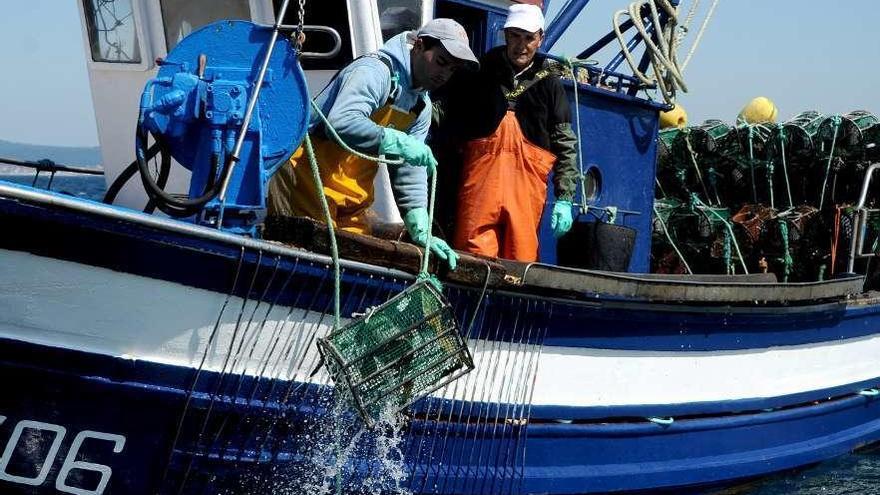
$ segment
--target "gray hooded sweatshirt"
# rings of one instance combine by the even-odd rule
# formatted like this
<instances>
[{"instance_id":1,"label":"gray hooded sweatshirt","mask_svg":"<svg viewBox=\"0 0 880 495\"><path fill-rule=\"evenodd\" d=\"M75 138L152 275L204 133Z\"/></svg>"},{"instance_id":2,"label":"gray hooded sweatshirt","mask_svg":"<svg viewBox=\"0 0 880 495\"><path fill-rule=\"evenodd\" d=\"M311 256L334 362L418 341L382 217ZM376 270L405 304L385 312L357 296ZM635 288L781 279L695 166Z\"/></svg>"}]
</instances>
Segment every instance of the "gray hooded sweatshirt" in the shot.
<instances>
[{"instance_id":1,"label":"gray hooded sweatshirt","mask_svg":"<svg viewBox=\"0 0 880 495\"><path fill-rule=\"evenodd\" d=\"M429 130L431 115L431 103L427 91L412 87L410 56L412 32L407 31L392 38L376 53L357 59L342 70L324 91L315 100L330 123L344 141L354 148L365 153L376 154L385 129L373 122L369 117L388 102L390 96L394 97L394 107L409 113L421 99L424 106L409 129L401 129L424 143ZM405 165L388 168L397 203L403 215L409 210L427 206L427 172L424 167ZM320 120L317 115L311 115L310 132L319 126ZM387 65L377 58L381 56L391 60L394 76L390 75ZM392 77L396 77L397 83L392 85ZM390 95L393 85L395 94Z\"/></svg>"}]
</instances>

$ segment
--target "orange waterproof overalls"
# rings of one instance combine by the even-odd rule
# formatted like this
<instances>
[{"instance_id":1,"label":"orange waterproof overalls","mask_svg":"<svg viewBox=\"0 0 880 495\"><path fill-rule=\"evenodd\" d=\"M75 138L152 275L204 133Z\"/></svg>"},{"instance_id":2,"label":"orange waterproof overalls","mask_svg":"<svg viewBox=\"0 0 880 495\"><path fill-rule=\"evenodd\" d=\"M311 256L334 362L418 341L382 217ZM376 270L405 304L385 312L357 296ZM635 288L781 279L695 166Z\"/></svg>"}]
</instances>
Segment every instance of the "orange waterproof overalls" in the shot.
<instances>
[{"instance_id":1,"label":"orange waterproof overalls","mask_svg":"<svg viewBox=\"0 0 880 495\"><path fill-rule=\"evenodd\" d=\"M368 234L370 229L364 214L374 201L374 180L378 170L378 164L355 156L342 149L332 139L311 135L324 192L327 198L331 216L336 227L349 232ZM281 167L270 182L268 198L268 215L273 216L302 216L321 221L325 220L317 190L303 144L289 159L290 165ZM404 131L410 128L418 115L396 108L389 102L371 115L371 120L380 126L393 128Z\"/></svg>"},{"instance_id":2,"label":"orange waterproof overalls","mask_svg":"<svg viewBox=\"0 0 880 495\"><path fill-rule=\"evenodd\" d=\"M514 112L508 109L499 126L491 136L470 141L465 146L459 207L454 238L454 248L475 254L529 262L538 260L538 230L546 197L548 175L556 159L552 153L528 141L524 135Z\"/></svg>"}]
</instances>

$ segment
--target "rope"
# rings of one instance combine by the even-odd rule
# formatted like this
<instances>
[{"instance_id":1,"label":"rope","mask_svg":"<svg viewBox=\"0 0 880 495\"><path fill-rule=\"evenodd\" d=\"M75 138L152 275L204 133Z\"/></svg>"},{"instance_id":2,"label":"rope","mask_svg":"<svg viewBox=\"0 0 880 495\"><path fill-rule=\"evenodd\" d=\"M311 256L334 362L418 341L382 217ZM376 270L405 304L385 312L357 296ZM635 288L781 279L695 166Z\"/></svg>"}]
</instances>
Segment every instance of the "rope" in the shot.
<instances>
[{"instance_id":1,"label":"rope","mask_svg":"<svg viewBox=\"0 0 880 495\"><path fill-rule=\"evenodd\" d=\"M782 260L784 268L783 271L783 283L787 282L794 263L793 259L790 253L789 238L789 231L787 223L785 220L780 220L779 223L780 231L784 252Z\"/></svg>"},{"instance_id":2,"label":"rope","mask_svg":"<svg viewBox=\"0 0 880 495\"><path fill-rule=\"evenodd\" d=\"M311 105L313 109L319 117L324 125L326 130L331 136L336 144L337 144L347 152L362 159L379 163L385 163L389 165L400 165L404 164L404 159L388 159L363 153L356 150L347 145L339 135L315 101L311 100Z\"/></svg>"},{"instance_id":3,"label":"rope","mask_svg":"<svg viewBox=\"0 0 880 495\"><path fill-rule=\"evenodd\" d=\"M694 150L690 141L690 128L684 130L685 136L684 134L685 139L684 140L697 175L699 181L707 200L711 202L712 200L704 181L700 168L696 159L696 154Z\"/></svg>"},{"instance_id":4,"label":"rope","mask_svg":"<svg viewBox=\"0 0 880 495\"><path fill-rule=\"evenodd\" d=\"M429 204L429 224L426 241L423 261L418 277L423 278L428 276L429 262L431 248L434 212L436 194L437 178L436 170L435 168L432 174L430 169L429 171L431 178Z\"/></svg>"},{"instance_id":5,"label":"rope","mask_svg":"<svg viewBox=\"0 0 880 495\"><path fill-rule=\"evenodd\" d=\"M323 186L317 161L310 137L306 132L304 143L313 178L317 186L317 190L321 192L318 196L328 229L333 267L334 271L334 296L333 300L334 308L334 329L340 328L340 287L341 283L340 268L338 249L335 232L334 222L330 212L326 196L323 192ZM332 131L334 135L336 131Z\"/></svg>"},{"instance_id":6,"label":"rope","mask_svg":"<svg viewBox=\"0 0 880 495\"><path fill-rule=\"evenodd\" d=\"M673 240L671 235L668 230L667 226L656 206L657 205L653 205L653 210L663 229L665 235L668 241L684 265L689 275L694 273L693 272L690 267L683 255L678 248Z\"/></svg>"},{"instance_id":7,"label":"rope","mask_svg":"<svg viewBox=\"0 0 880 495\"><path fill-rule=\"evenodd\" d=\"M682 30L677 37L676 46L680 45L689 30L690 25L692 22L695 16L701 0L694 0L684 22L682 26Z\"/></svg>"},{"instance_id":8,"label":"rope","mask_svg":"<svg viewBox=\"0 0 880 495\"><path fill-rule=\"evenodd\" d=\"M629 64L634 75L645 85L652 85L656 84L665 101L670 104L674 103L675 92L679 89L687 93L687 87L678 64L675 49L681 40L674 34L677 23L677 12L667 0L640 0L630 4L628 10L619 10L612 15L612 24L615 35L621 47L621 52ZM647 55L651 58L652 70L655 76L651 78L641 71L631 52L620 28L620 17L627 14L645 43ZM650 9L652 28L647 28L642 20L641 9L646 6ZM668 17L666 25L661 25L659 12L657 6L658 1ZM652 40L655 35L657 39L657 44Z\"/></svg>"},{"instance_id":9,"label":"rope","mask_svg":"<svg viewBox=\"0 0 880 495\"><path fill-rule=\"evenodd\" d=\"M831 250L830 254L831 260L830 275L834 276L835 270L837 253L837 249L839 245L840 226L843 207L837 205L832 240L831 243Z\"/></svg>"},{"instance_id":10,"label":"rope","mask_svg":"<svg viewBox=\"0 0 880 495\"><path fill-rule=\"evenodd\" d=\"M735 273L735 268L732 263L731 240L731 236L729 232L725 229L723 239L723 257L727 274L731 275Z\"/></svg>"},{"instance_id":11,"label":"rope","mask_svg":"<svg viewBox=\"0 0 880 495\"><path fill-rule=\"evenodd\" d=\"M581 189L581 207L582 211L586 211L587 207L587 203L585 184L585 175L583 167L583 163L581 157L582 150L581 145L581 133L579 103L579 81L575 72L572 58L566 58L565 60L571 73L574 91L575 120L577 141L577 151L576 155L579 174L579 178Z\"/></svg>"},{"instance_id":12,"label":"rope","mask_svg":"<svg viewBox=\"0 0 880 495\"><path fill-rule=\"evenodd\" d=\"M339 328L340 320L339 304L340 294L340 271L338 249L333 222L325 194L319 194L322 210L329 230L331 252L334 268L334 328ZM363 153L351 148L339 135L315 101L310 101L312 107L324 125L325 129L337 145L347 152L365 160L392 165L403 165L404 159L388 159ZM323 191L323 185L320 175L320 171L310 138L307 132L304 142L306 151L311 168L312 174L319 191ZM429 205L429 220L433 226L436 186L436 173L432 173L432 178ZM419 276L423 276L427 274L430 255L429 255L432 236L431 230L429 228L424 258Z\"/></svg>"},{"instance_id":13,"label":"rope","mask_svg":"<svg viewBox=\"0 0 880 495\"><path fill-rule=\"evenodd\" d=\"M697 195L692 193L691 198L692 204L693 204L703 207L700 211L705 213L704 210L707 210L720 220L726 228L730 235L734 246L745 274L749 273L739 246L731 226L729 222L725 219L713 209L700 201Z\"/></svg>"},{"instance_id":14,"label":"rope","mask_svg":"<svg viewBox=\"0 0 880 495\"><path fill-rule=\"evenodd\" d=\"M751 183L753 198L753 202L757 202L757 195L755 174L754 165L755 160L754 155L753 136L754 138L754 126L750 125L748 127L749 158L749 164Z\"/></svg>"},{"instance_id":15,"label":"rope","mask_svg":"<svg viewBox=\"0 0 880 495\"><path fill-rule=\"evenodd\" d=\"M790 182L788 173L786 156L785 151L785 135L784 126L779 126L779 132L780 146L782 163L784 176L788 198L789 208L793 208L793 197L791 191Z\"/></svg>"},{"instance_id":16,"label":"rope","mask_svg":"<svg viewBox=\"0 0 880 495\"><path fill-rule=\"evenodd\" d=\"M404 165L404 159L388 159L363 153L352 148L344 142L317 104L312 99L311 103L312 107L324 125L326 130L337 144L347 152L365 160L392 165ZM338 274L338 256L334 232L332 226L332 221L326 199L322 193L321 198L325 218L330 226L331 243L334 259L334 268ZM305 142L306 148L312 168L313 176L320 190L323 191L323 187L316 161L312 164L315 159L310 139L307 134ZM431 177L429 204L429 225L433 226L437 181L435 169L432 174L429 170ZM425 251L418 277L424 277L428 275L428 270L432 237L432 229L428 228ZM336 324L338 329L338 314ZM339 295L335 294L337 300Z\"/></svg>"},{"instance_id":17,"label":"rope","mask_svg":"<svg viewBox=\"0 0 880 495\"><path fill-rule=\"evenodd\" d=\"M832 117L832 121L834 128L831 148L826 167L821 193L820 195L819 210L822 210L824 202L825 192L830 173L831 165L833 159L839 127L841 123L841 117L837 115Z\"/></svg>"},{"instance_id":18,"label":"rope","mask_svg":"<svg viewBox=\"0 0 880 495\"><path fill-rule=\"evenodd\" d=\"M720 0L714 0L714 1L709 10L706 17L703 22L695 40L681 66L682 73L686 68L700 43L709 22L712 18L715 10Z\"/></svg>"}]
</instances>

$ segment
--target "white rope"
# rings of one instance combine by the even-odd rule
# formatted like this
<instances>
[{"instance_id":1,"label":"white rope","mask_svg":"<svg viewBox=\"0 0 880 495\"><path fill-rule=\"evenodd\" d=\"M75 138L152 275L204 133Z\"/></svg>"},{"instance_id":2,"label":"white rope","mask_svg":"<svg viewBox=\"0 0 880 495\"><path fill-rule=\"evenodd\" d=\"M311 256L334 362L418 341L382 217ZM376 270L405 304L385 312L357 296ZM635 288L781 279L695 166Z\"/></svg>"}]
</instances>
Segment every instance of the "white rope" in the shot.
<instances>
[{"instance_id":1,"label":"white rope","mask_svg":"<svg viewBox=\"0 0 880 495\"><path fill-rule=\"evenodd\" d=\"M674 36L677 23L677 11L669 4L668 0L640 0L630 4L629 9L615 12L612 19L613 27L616 36L621 47L621 51L635 75L643 84L652 85L656 83L665 101L669 103L674 102L675 90L680 89L686 93L687 89L675 58L675 47L678 37ZM638 65L628 47L620 27L620 17L627 14L645 43L647 53L650 57L653 71L656 77L650 77L638 69ZM656 45L653 38L642 18L641 12L644 6L649 7L654 34L658 41ZM660 17L657 3L662 7L668 17L667 25L661 29Z\"/></svg>"},{"instance_id":2,"label":"white rope","mask_svg":"<svg viewBox=\"0 0 880 495\"><path fill-rule=\"evenodd\" d=\"M696 14L700 0L694 0L683 25L678 24L678 9L672 6L668 0L637 0L629 5L629 9L616 11L612 17L612 25L622 53L636 78L646 85L656 85L666 103L674 104L676 91L687 92L687 87L683 76L683 72L696 50L720 0L714 0L704 20L683 64L678 63L677 49L682 43ZM639 70L638 63L628 47L621 28L621 19L624 15L628 16L645 44L645 50L651 62L651 76ZM645 24L642 13L646 6L650 14L650 27ZM662 25L660 21L660 8L667 17L666 25Z\"/></svg>"},{"instance_id":3,"label":"white rope","mask_svg":"<svg viewBox=\"0 0 880 495\"><path fill-rule=\"evenodd\" d=\"M700 43L706 29L714 14L714 12L720 0L714 0L703 22L695 40L688 53L680 69L684 71Z\"/></svg>"},{"instance_id":4,"label":"white rope","mask_svg":"<svg viewBox=\"0 0 880 495\"><path fill-rule=\"evenodd\" d=\"M682 26L682 32L678 38L679 44L683 39L686 35L699 7L700 0L694 0L689 11L685 21Z\"/></svg>"}]
</instances>

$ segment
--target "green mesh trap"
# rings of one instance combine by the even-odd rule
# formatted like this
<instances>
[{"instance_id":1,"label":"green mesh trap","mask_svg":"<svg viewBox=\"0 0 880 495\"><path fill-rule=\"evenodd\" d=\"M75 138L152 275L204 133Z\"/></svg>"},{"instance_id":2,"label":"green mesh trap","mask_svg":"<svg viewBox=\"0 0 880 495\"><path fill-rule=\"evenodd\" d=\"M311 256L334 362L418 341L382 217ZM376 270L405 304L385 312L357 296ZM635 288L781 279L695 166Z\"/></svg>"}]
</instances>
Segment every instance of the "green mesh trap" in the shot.
<instances>
[{"instance_id":1,"label":"green mesh trap","mask_svg":"<svg viewBox=\"0 0 880 495\"><path fill-rule=\"evenodd\" d=\"M814 139L821 123L825 120L825 117L817 111L806 111L798 114L784 123L779 129L782 131L784 137L782 141L785 147L785 152L788 157L792 159L803 157L813 157L815 152L816 144Z\"/></svg>"},{"instance_id":2,"label":"green mesh trap","mask_svg":"<svg viewBox=\"0 0 880 495\"><path fill-rule=\"evenodd\" d=\"M831 152L833 143L834 155L845 160L864 160L866 141L864 133L873 126L880 123L880 119L869 112L862 110L856 110L841 116L830 116L824 119L818 127L816 136L823 154L827 157Z\"/></svg>"},{"instance_id":3,"label":"green mesh trap","mask_svg":"<svg viewBox=\"0 0 880 495\"><path fill-rule=\"evenodd\" d=\"M738 140L735 128L730 126L719 120L706 120L703 124L691 128L692 141L695 152L702 154L713 154L726 157L735 155L740 153L740 144Z\"/></svg>"},{"instance_id":4,"label":"green mesh trap","mask_svg":"<svg viewBox=\"0 0 880 495\"><path fill-rule=\"evenodd\" d=\"M370 310L366 315L334 331L325 338L318 339L317 345L337 389L354 407L368 426L372 426L385 409L390 406L398 411L469 372L474 368L473 359L460 332L451 308L436 287L427 281L419 281L382 305Z\"/></svg>"}]
</instances>

